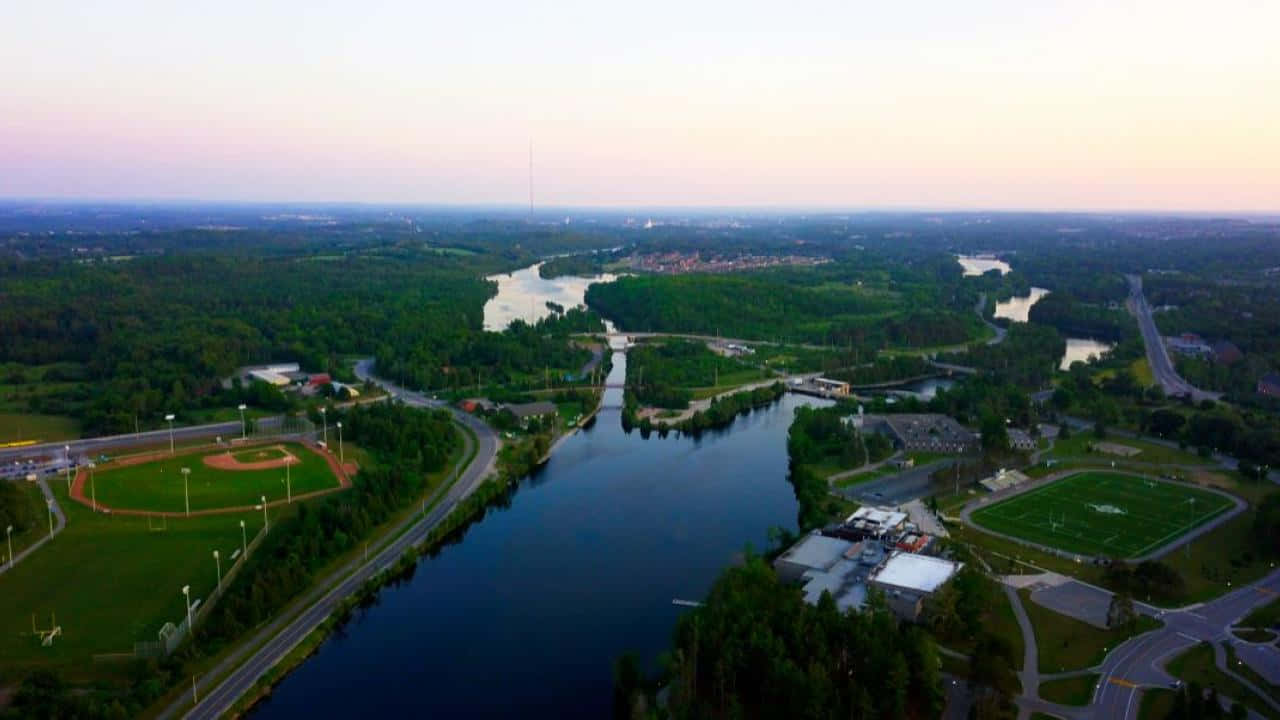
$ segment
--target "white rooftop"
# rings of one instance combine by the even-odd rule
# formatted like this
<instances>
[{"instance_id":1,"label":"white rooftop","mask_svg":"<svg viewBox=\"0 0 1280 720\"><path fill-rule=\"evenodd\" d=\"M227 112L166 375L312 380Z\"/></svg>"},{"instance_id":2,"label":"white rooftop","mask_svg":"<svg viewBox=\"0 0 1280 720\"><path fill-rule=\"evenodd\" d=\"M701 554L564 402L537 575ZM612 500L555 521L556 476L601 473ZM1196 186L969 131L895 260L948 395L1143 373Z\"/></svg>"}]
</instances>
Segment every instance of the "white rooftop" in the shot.
<instances>
[{"instance_id":1,"label":"white rooftop","mask_svg":"<svg viewBox=\"0 0 1280 720\"><path fill-rule=\"evenodd\" d=\"M893 527L906 520L907 515L901 512L867 506L864 506L855 511L846 521L847 523L862 520L872 522L884 526Z\"/></svg>"},{"instance_id":2,"label":"white rooftop","mask_svg":"<svg viewBox=\"0 0 1280 720\"><path fill-rule=\"evenodd\" d=\"M871 580L876 583L924 593L931 593L948 580L962 565L938 558L910 553L894 552L877 573L871 575Z\"/></svg>"},{"instance_id":3,"label":"white rooftop","mask_svg":"<svg viewBox=\"0 0 1280 720\"><path fill-rule=\"evenodd\" d=\"M844 553L854 544L841 539L828 537L818 534L811 534L784 553L780 559L806 567L827 569L843 558Z\"/></svg>"}]
</instances>

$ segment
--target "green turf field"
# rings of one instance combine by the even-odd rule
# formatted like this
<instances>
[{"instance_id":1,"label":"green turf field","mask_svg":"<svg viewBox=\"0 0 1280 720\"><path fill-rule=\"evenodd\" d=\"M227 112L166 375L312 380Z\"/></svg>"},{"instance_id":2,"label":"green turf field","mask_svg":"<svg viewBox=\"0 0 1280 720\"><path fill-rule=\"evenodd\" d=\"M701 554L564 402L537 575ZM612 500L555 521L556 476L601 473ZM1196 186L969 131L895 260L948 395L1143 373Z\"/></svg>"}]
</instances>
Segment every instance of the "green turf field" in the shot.
<instances>
[{"instance_id":1,"label":"green turf field","mask_svg":"<svg viewBox=\"0 0 1280 720\"><path fill-rule=\"evenodd\" d=\"M1140 556L1156 549L1230 508L1233 503L1220 495L1182 485L1105 472L1082 472L976 511L971 515L973 522L985 528L1036 543L1075 553L1123 558Z\"/></svg>"},{"instance_id":2,"label":"green turf field","mask_svg":"<svg viewBox=\"0 0 1280 720\"><path fill-rule=\"evenodd\" d=\"M183 455L138 465L109 469L94 473L93 488L86 482L85 496L90 498L95 491L98 503L115 508L184 512L184 485L181 467L190 468L189 486L191 511L251 505L258 503L264 494L270 502L286 498L286 472L283 467L264 470L218 470L205 465L200 458L210 454L226 454L221 451L214 453L202 453ZM338 481L322 457L295 444L285 446L299 461L290 466L289 475L293 496L338 486ZM236 452L242 461L258 460L255 449Z\"/></svg>"},{"instance_id":3,"label":"green turf field","mask_svg":"<svg viewBox=\"0 0 1280 720\"><path fill-rule=\"evenodd\" d=\"M167 519L165 531L150 531L148 518L96 514L79 504L68 500L65 483L50 483L69 519L66 529L0 579L0 667L13 668L48 664L69 666L68 672L92 672L91 654L129 652L136 640L153 640L165 621L177 623L183 612L182 585L191 585L192 599L207 597L217 580L212 550L221 551L224 574L229 570L231 554L241 547L240 519L245 521L249 541L262 528L262 511L200 517ZM52 612L65 633L46 649L30 634L33 613L40 629L47 629ZM270 518L273 524L279 519L280 511L272 508Z\"/></svg>"}]
</instances>

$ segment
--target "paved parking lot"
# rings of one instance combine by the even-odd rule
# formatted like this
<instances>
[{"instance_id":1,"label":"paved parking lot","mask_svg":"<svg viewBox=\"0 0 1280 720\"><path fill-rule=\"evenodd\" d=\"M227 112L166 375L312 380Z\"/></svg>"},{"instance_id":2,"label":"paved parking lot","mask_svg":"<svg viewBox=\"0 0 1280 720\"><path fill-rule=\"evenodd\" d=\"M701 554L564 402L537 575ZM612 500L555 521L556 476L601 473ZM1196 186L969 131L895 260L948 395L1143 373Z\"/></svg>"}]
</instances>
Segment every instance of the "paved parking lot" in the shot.
<instances>
[{"instance_id":1,"label":"paved parking lot","mask_svg":"<svg viewBox=\"0 0 1280 720\"><path fill-rule=\"evenodd\" d=\"M1071 581L1055 586L1032 591L1031 598L1033 602L1057 612L1083 621L1100 628L1107 628L1106 621L1111 599L1111 594L1103 590L1075 581Z\"/></svg>"}]
</instances>

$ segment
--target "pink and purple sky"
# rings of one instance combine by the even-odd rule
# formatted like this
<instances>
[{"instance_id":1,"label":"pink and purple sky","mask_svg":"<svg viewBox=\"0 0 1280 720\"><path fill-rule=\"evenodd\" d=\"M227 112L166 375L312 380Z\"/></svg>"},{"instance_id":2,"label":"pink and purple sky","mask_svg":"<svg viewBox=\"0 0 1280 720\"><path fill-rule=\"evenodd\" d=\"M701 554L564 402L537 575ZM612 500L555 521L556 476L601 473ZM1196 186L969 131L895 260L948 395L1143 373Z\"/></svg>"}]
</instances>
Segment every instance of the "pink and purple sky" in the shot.
<instances>
[{"instance_id":1,"label":"pink and purple sky","mask_svg":"<svg viewBox=\"0 0 1280 720\"><path fill-rule=\"evenodd\" d=\"M81 2L14 0L0 14L0 197L523 204L527 197L528 146L534 142L537 200L542 205L688 205L1280 211L1280 3L1269 0L1090 2L781 2L654 0L645 3L472 1L254 2Z\"/></svg>"}]
</instances>

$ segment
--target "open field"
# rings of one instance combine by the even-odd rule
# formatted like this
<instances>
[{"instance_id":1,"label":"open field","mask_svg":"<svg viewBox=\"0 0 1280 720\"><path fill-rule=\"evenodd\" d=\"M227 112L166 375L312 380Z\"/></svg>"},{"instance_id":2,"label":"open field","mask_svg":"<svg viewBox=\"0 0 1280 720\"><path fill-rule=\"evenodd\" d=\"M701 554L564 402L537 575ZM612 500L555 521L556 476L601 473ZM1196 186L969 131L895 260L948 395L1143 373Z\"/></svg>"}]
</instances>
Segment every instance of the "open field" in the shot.
<instances>
[{"instance_id":1,"label":"open field","mask_svg":"<svg viewBox=\"0 0 1280 720\"><path fill-rule=\"evenodd\" d=\"M1035 543L1085 555L1125 558L1140 556L1155 550L1230 508L1231 501L1219 495L1188 486L1107 472L1081 472L981 509L972 514L973 521L982 527Z\"/></svg>"},{"instance_id":2,"label":"open field","mask_svg":"<svg viewBox=\"0 0 1280 720\"><path fill-rule=\"evenodd\" d=\"M188 486L192 511L255 505L264 494L269 503L287 498L285 467L225 470L209 466L204 460L226 461L227 451L172 456L138 464L110 467L94 472L91 481L85 480L84 497L95 497L99 504L114 508L163 512L185 512L183 467L191 469ZM295 444L242 450L231 454L230 460L248 463L270 462L272 458L256 458L258 452L277 453L276 461L284 455L281 447L298 460L289 467L288 474L293 497L338 486L339 482L322 456Z\"/></svg>"},{"instance_id":3,"label":"open field","mask_svg":"<svg viewBox=\"0 0 1280 720\"><path fill-rule=\"evenodd\" d=\"M11 547L14 554L19 554L28 547L47 535L49 531L47 509L44 497L37 483L30 483L23 481L14 484L21 496L26 502L35 520L33 525L24 529L17 528L8 539L11 543ZM9 557L10 544L0 545L0 560L7 561ZM0 534L0 542L6 542L6 537ZM0 523L0 531L4 530L4 523Z\"/></svg>"},{"instance_id":4,"label":"open field","mask_svg":"<svg viewBox=\"0 0 1280 720\"><path fill-rule=\"evenodd\" d=\"M129 652L136 640L153 640L164 621L178 622L184 612L181 586L190 584L193 599L206 597L217 582L212 550L221 551L224 573L231 567L230 555L242 545L240 521L244 519L249 540L262 528L263 514L259 511L203 517L167 519L165 531L147 529L161 524L146 517L98 514L68 499L65 483L50 483L68 517L67 527L56 538L3 576L4 593L0 593L0 667L13 668L40 665L67 665L72 672L92 672L91 654ZM32 613L40 629L47 629L52 612L65 633L49 648L41 647L37 638L31 636ZM271 509L271 520L277 521L280 510Z\"/></svg>"},{"instance_id":5,"label":"open field","mask_svg":"<svg viewBox=\"0 0 1280 720\"><path fill-rule=\"evenodd\" d=\"M1194 453L1142 440L1111 435L1101 440L1095 437L1092 431L1084 430L1074 432L1068 439L1055 441L1053 449L1045 456L1061 460L1069 458L1087 458L1098 461L1122 463L1126 460L1144 463L1197 466L1214 465L1212 461L1198 456ZM1109 443L1130 447L1140 452L1130 457L1106 453L1090 447L1100 443Z\"/></svg>"},{"instance_id":6,"label":"open field","mask_svg":"<svg viewBox=\"0 0 1280 720\"><path fill-rule=\"evenodd\" d=\"M1075 706L1085 706L1089 704L1099 678L1098 674L1089 673L1077 676L1042 682L1039 688L1039 694L1042 699L1061 704Z\"/></svg>"},{"instance_id":7,"label":"open field","mask_svg":"<svg viewBox=\"0 0 1280 720\"><path fill-rule=\"evenodd\" d=\"M64 416L0 412L0 444L25 441L48 442L80 438L80 425L75 419Z\"/></svg>"},{"instance_id":8,"label":"open field","mask_svg":"<svg viewBox=\"0 0 1280 720\"><path fill-rule=\"evenodd\" d=\"M1059 614L1032 601L1028 590L1019 590L1019 596L1025 610L1032 623L1037 642L1039 671L1043 673L1069 671L1093 667L1102 661L1106 653L1128 638L1161 627L1161 622L1146 616L1139 616L1132 633L1120 628L1112 629L1102 629L1076 619Z\"/></svg>"}]
</instances>

